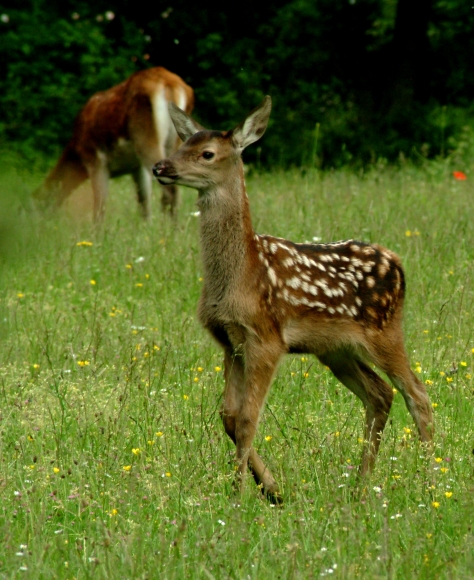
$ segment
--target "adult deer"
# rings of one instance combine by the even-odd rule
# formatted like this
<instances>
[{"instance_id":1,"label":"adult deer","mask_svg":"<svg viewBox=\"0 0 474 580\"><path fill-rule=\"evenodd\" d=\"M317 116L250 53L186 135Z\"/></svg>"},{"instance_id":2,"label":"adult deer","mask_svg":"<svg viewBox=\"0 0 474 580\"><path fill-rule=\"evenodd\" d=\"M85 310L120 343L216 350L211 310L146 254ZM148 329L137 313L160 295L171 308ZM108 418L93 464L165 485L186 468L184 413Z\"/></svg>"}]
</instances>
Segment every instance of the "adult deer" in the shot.
<instances>
[{"instance_id":1,"label":"adult deer","mask_svg":"<svg viewBox=\"0 0 474 580\"><path fill-rule=\"evenodd\" d=\"M226 432L236 445L237 473L241 488L248 464L256 481L273 502L281 501L277 483L252 446L262 408L279 361L284 353L313 353L347 387L360 398L366 410L365 435L360 471L363 476L372 470L393 399L393 389L368 366L371 362L384 371L402 394L424 442L431 441L433 428L431 405L424 386L410 369L403 341L402 312L405 289L404 275L398 255L380 246L352 240L326 244L298 244L284 239L254 233L252 225L241 157L243 149L259 139L265 133L271 109L271 100L269 96L236 128L227 132L197 130L191 119L176 106L170 104L170 113L177 131L184 143L172 156L157 163L152 171L162 184L179 184L197 189L204 268L204 285L198 308L199 319L225 350L225 390L221 414Z\"/></svg>"},{"instance_id":2,"label":"adult deer","mask_svg":"<svg viewBox=\"0 0 474 580\"><path fill-rule=\"evenodd\" d=\"M100 221L103 217L109 177L131 174L135 182L138 200L144 217L149 217L152 187L152 177L151 170L156 160L171 154L179 146L179 139L168 113L168 103L173 102L189 113L193 110L194 98L193 90L178 76L161 67L157 67L138 72L116 86L92 96L77 116L74 126L73 135L55 166L34 196L40 200L49 201L53 200L59 205L87 178L91 178L95 220ZM162 208L174 214L177 202L177 189L174 184L162 187Z\"/></svg>"}]
</instances>

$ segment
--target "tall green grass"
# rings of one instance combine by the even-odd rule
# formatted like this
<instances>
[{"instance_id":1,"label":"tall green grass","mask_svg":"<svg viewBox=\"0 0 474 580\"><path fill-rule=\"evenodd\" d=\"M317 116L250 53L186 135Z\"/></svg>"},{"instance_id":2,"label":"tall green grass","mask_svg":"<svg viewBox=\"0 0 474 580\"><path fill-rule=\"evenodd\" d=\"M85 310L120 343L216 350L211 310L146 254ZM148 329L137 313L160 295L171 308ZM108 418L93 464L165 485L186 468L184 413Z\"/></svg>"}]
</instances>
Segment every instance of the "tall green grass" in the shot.
<instances>
[{"instance_id":1,"label":"tall green grass","mask_svg":"<svg viewBox=\"0 0 474 580\"><path fill-rule=\"evenodd\" d=\"M287 356L276 377L255 443L281 485L286 504L278 509L263 501L251 480L240 501L232 495L232 445L225 435L218 414L223 388L222 353L198 324L194 313L202 284L194 190L185 190L176 226L157 213L149 225L139 219L128 178L113 183L103 232L95 233L87 220L77 219L78 208L44 218L29 207L27 192L35 178L5 170L0 186L5 208L0 228L1 267L0 340L0 578L245 578L472 578L474 567L474 488L473 475L474 409L473 263L474 219L472 180L455 181L446 162L433 162L417 168L408 165L400 169L379 166L362 175L344 171L252 175L247 179L255 230L299 241L354 238L383 244L400 254L408 280L404 330L413 368L427 384L436 417L435 459L426 455L400 395L396 395L373 477L359 486L355 474L361 450L363 415L361 403L311 356Z\"/></svg>"}]
</instances>

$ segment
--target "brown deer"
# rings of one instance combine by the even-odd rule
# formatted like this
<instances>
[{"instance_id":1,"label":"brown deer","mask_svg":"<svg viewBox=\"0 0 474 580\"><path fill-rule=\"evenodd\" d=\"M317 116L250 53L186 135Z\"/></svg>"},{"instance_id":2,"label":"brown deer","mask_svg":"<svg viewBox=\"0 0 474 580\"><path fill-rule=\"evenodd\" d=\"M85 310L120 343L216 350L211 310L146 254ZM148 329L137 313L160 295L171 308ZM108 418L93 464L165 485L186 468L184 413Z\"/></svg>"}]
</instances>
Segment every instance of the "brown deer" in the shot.
<instances>
[{"instance_id":1,"label":"brown deer","mask_svg":"<svg viewBox=\"0 0 474 580\"><path fill-rule=\"evenodd\" d=\"M176 106L170 104L170 113L177 131L184 143L172 156L157 163L152 171L162 184L179 184L197 189L199 193L201 240L204 269L204 285L198 308L199 319L225 350L225 390L221 414L226 432L236 445L237 474L241 489L247 466L273 502L281 501L277 484L252 445L264 402L279 361L284 353L313 353L347 387L361 399L366 411L365 436L360 472L363 477L372 470L393 399L393 389L371 369L370 362L384 371L403 396L423 442L431 442L433 430L431 405L424 386L410 369L403 341L402 314L405 289L404 273L398 256L381 246L352 240L323 244L299 244L280 238L255 233L252 225L241 157L243 149L260 138L265 133L271 109L271 100L268 96L237 128L226 132L197 130L191 119Z\"/></svg>"},{"instance_id":2,"label":"brown deer","mask_svg":"<svg viewBox=\"0 0 474 580\"><path fill-rule=\"evenodd\" d=\"M144 217L150 217L152 178L151 170L156 160L171 154L179 146L179 139L168 114L168 103L173 102L189 113L193 110L194 98L193 90L178 76L161 67L157 67L137 72L119 85L93 95L79 113L75 121L73 135L56 164L41 187L35 192L34 197L47 202L54 200L58 206L87 178L91 179L94 207L94 217L96 221L102 220L108 191L108 178L131 173L136 186L138 200ZM162 187L162 207L174 215L177 202L177 187L173 184Z\"/></svg>"}]
</instances>

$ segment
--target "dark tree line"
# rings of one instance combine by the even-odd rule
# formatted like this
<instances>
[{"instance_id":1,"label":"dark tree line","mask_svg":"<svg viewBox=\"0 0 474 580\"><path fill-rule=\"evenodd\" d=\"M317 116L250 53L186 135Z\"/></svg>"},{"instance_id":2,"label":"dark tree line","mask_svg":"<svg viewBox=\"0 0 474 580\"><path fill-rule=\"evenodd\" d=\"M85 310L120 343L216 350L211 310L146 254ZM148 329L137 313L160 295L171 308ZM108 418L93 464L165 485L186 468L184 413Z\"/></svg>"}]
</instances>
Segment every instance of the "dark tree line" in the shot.
<instances>
[{"instance_id":1,"label":"dark tree line","mask_svg":"<svg viewBox=\"0 0 474 580\"><path fill-rule=\"evenodd\" d=\"M17 149L27 156L56 153L67 140L75 114L93 92L110 87L138 69L159 64L181 75L196 91L196 117L206 126L228 128L258 103L264 94L271 94L274 101L271 131L263 146L262 157L267 163L332 165L367 162L382 157L393 159L400 155L438 154L469 136L473 99L474 11L469 3L459 0L278 0L271 3L246 0L228 4L220 12L186 0L146 2L139 0L16 0L0 5L0 145Z\"/></svg>"}]
</instances>

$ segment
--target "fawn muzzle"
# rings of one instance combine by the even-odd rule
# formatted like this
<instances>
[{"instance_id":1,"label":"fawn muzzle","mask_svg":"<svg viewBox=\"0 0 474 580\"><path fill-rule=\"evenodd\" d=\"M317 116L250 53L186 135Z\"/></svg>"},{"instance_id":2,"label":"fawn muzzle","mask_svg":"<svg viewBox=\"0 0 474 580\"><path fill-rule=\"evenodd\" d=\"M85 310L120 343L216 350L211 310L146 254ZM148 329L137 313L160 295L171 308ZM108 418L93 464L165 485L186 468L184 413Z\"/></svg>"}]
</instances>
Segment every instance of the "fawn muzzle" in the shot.
<instances>
[{"instance_id":1,"label":"fawn muzzle","mask_svg":"<svg viewBox=\"0 0 474 580\"><path fill-rule=\"evenodd\" d=\"M155 164L152 170L153 174L162 185L169 185L175 182L178 176L176 174L171 164L168 159L163 160Z\"/></svg>"}]
</instances>

